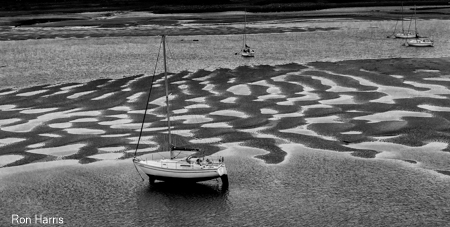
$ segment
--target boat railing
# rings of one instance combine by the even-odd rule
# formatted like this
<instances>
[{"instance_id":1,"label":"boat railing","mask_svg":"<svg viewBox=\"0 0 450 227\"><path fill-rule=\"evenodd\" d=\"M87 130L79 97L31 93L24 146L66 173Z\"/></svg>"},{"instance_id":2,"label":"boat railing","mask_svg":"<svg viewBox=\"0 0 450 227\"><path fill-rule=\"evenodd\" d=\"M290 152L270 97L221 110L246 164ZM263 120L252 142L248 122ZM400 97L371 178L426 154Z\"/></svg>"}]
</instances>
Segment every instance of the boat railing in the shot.
<instances>
[{"instance_id":1,"label":"boat railing","mask_svg":"<svg viewBox=\"0 0 450 227\"><path fill-rule=\"evenodd\" d=\"M200 158L195 157L177 160L178 161L171 161L166 163L162 161L160 167L163 168L173 168L178 169L179 167L183 169L189 168L193 169L200 166L205 167L216 167L222 165L224 162L224 157L220 156L206 156L202 157L198 157ZM150 158L154 161L153 153ZM149 161L146 157L145 162Z\"/></svg>"},{"instance_id":2,"label":"boat railing","mask_svg":"<svg viewBox=\"0 0 450 227\"><path fill-rule=\"evenodd\" d=\"M211 164L219 164L224 162L224 157L220 156L205 156L199 159L203 160L201 161Z\"/></svg>"},{"instance_id":3,"label":"boat railing","mask_svg":"<svg viewBox=\"0 0 450 227\"><path fill-rule=\"evenodd\" d=\"M177 168L184 168L182 169L190 168L192 169L200 167L216 167L222 165L224 162L224 157L220 156L204 156L206 157L196 158L188 158L180 160L179 161L165 164L162 163L161 166L163 168L168 168L170 164L172 164Z\"/></svg>"}]
</instances>

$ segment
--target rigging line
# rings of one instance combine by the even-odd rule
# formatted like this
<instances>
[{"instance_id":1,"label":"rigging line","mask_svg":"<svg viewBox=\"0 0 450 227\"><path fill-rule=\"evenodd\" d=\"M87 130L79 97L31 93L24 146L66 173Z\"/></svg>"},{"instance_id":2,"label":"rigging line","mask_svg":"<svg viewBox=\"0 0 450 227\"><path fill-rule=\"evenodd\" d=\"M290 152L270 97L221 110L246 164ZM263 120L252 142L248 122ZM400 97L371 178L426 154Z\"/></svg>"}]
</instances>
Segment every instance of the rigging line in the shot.
<instances>
[{"instance_id":1,"label":"rigging line","mask_svg":"<svg viewBox=\"0 0 450 227\"><path fill-rule=\"evenodd\" d=\"M401 10L402 18L402 33L404 33L404 13L403 4L403 0L402 3L402 12Z\"/></svg>"},{"instance_id":2,"label":"rigging line","mask_svg":"<svg viewBox=\"0 0 450 227\"><path fill-rule=\"evenodd\" d=\"M174 58L174 56L170 48L169 43L169 41L166 37L166 46L170 56L172 57L173 60ZM168 71L170 71L169 69Z\"/></svg>"},{"instance_id":3,"label":"rigging line","mask_svg":"<svg viewBox=\"0 0 450 227\"><path fill-rule=\"evenodd\" d=\"M174 56L173 52L171 50L169 43L169 38L168 40L166 36L166 47L168 52L168 56L172 57L171 58L171 59L175 59ZM173 115L170 116L173 118L174 123L172 125L175 129L175 125L176 117L174 112ZM174 137L171 146L176 145L177 137ZM169 67L171 66L166 66L168 72L170 72L170 71ZM170 89L171 84L169 83L168 85ZM169 149L171 149L170 146ZM174 75L173 73L172 75ZM169 81L169 78L168 79Z\"/></svg>"},{"instance_id":4,"label":"rigging line","mask_svg":"<svg viewBox=\"0 0 450 227\"><path fill-rule=\"evenodd\" d=\"M408 33L409 33L411 28L411 24L413 20L413 16L411 16L411 17L408 29Z\"/></svg>"},{"instance_id":5,"label":"rigging line","mask_svg":"<svg viewBox=\"0 0 450 227\"><path fill-rule=\"evenodd\" d=\"M156 62L155 67L151 81L149 92L146 104L146 106L143 118L139 135L137 143L135 152L134 157L136 157L137 152L141 138L143 130L143 127L145 122L145 118L147 113L148 108L148 104L150 100L151 91L152 89L155 76L156 71L159 58L162 43L161 41L160 46L158 52L157 58Z\"/></svg>"},{"instance_id":6,"label":"rigging line","mask_svg":"<svg viewBox=\"0 0 450 227\"><path fill-rule=\"evenodd\" d=\"M139 175L143 182L144 181L146 180L141 176L141 174L137 168L137 167L134 161L133 162L134 166Z\"/></svg>"},{"instance_id":7,"label":"rigging line","mask_svg":"<svg viewBox=\"0 0 450 227\"><path fill-rule=\"evenodd\" d=\"M160 52L162 43L162 41L161 40L160 46L158 52L157 59L151 82L148 96L146 104L145 112L144 113L143 120L141 126L140 133L138 139L137 146L136 144L135 157L136 155L139 145L143 130L144 122L145 124L145 119L148 108L148 104L150 100L151 92L153 85L154 80L157 67L157 66L159 59Z\"/></svg>"},{"instance_id":8,"label":"rigging line","mask_svg":"<svg viewBox=\"0 0 450 227\"><path fill-rule=\"evenodd\" d=\"M176 158L181 154L181 149L178 154L173 157Z\"/></svg>"},{"instance_id":9,"label":"rigging line","mask_svg":"<svg viewBox=\"0 0 450 227\"><path fill-rule=\"evenodd\" d=\"M415 30L416 36L418 32L417 31L417 18L416 11L416 7L415 5L414 12L414 20Z\"/></svg>"},{"instance_id":10,"label":"rigging line","mask_svg":"<svg viewBox=\"0 0 450 227\"><path fill-rule=\"evenodd\" d=\"M146 106L141 127L140 132L137 143L136 148L134 155L133 162L135 168L139 175L143 182L144 181L145 181L141 174L138 170L135 162L134 161L136 158L136 156L140 141L142 135L143 129L144 124L146 115L148 109L148 105L150 98L152 88L156 71L159 58L160 51L162 42L161 41L160 46L158 52L156 63L151 82L148 96Z\"/></svg>"},{"instance_id":11,"label":"rigging line","mask_svg":"<svg viewBox=\"0 0 450 227\"><path fill-rule=\"evenodd\" d=\"M398 22L398 19L397 21L394 28L392 35L395 35L396 30Z\"/></svg>"}]
</instances>

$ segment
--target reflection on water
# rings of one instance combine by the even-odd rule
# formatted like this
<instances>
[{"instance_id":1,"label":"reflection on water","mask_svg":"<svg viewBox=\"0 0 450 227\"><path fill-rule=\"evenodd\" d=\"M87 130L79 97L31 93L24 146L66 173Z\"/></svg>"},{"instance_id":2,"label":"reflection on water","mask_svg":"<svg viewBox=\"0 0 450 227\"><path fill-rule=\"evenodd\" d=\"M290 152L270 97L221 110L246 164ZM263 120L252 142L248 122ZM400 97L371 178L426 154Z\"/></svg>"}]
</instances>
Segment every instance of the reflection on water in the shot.
<instances>
[{"instance_id":1,"label":"reflection on water","mask_svg":"<svg viewBox=\"0 0 450 227\"><path fill-rule=\"evenodd\" d=\"M222 188L219 182L211 181L206 183L202 183L182 185L162 182L158 182L154 185L141 189L136 192L137 213L136 219L140 222L145 223L150 222L156 226L191 226L200 225L207 226L213 222L222 222L227 219L230 208L227 202L228 192L228 188Z\"/></svg>"}]
</instances>

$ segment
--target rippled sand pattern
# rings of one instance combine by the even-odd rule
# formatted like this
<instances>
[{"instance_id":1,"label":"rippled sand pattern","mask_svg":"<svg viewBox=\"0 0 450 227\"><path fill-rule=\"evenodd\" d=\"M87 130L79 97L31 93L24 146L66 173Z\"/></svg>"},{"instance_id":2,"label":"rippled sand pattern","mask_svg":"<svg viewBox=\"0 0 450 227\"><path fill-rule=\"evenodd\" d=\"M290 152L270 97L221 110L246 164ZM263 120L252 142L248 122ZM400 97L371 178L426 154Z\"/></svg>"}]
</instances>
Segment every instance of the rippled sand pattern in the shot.
<instances>
[{"instance_id":1,"label":"rippled sand pattern","mask_svg":"<svg viewBox=\"0 0 450 227\"><path fill-rule=\"evenodd\" d=\"M235 143L264 150L268 153L255 156L270 164L282 163L288 156L284 144L300 144L307 147L347 153L360 157L397 159L421 168L437 170L450 170L450 154L448 149L450 122L450 81L445 79L450 73L446 61L434 60L432 70L425 60L416 59L396 60L382 60L351 61L270 66L245 66L232 69L202 70L195 72L182 72L170 75L172 133L177 146L198 147L208 154L219 152L221 143ZM8 141L15 138L26 138L18 141L0 143L0 155L14 153L25 157L9 165L19 165L41 160L76 159L83 163L106 159L127 158L131 157L136 145L141 125L151 77L142 75L113 80L102 79L83 84L66 84L50 86L37 86L12 92L8 90L0 91L0 126L2 141ZM139 154L150 153L167 148L167 136L162 75L156 75L157 86L153 87L145 122ZM436 143L440 146L428 146Z\"/></svg>"}]
</instances>

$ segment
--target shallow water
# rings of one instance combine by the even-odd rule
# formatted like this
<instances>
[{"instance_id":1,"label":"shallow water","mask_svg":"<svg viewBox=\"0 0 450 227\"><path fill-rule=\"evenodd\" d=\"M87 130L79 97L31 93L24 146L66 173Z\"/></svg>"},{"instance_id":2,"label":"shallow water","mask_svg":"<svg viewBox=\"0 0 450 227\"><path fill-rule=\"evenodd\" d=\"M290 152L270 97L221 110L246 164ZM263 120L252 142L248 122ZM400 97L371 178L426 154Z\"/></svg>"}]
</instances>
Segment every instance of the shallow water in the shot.
<instances>
[{"instance_id":1,"label":"shallow water","mask_svg":"<svg viewBox=\"0 0 450 227\"><path fill-rule=\"evenodd\" d=\"M0 212L4 222L8 221L12 213L22 216L31 216L38 215L62 217L66 226L77 226L84 224L103 226L189 226L193 225L238 226L281 226L292 225L319 226L418 226L426 225L444 226L450 221L448 200L450 196L446 191L450 186L450 182L436 174L425 173L409 164L401 164L389 161L379 161L356 158L327 151L310 149L303 146L286 144L283 148L290 153L288 161L278 165L268 165L250 157L262 153L261 149L249 148L228 144L231 149L220 152L225 158L227 164L230 182L230 187L223 191L220 182L213 181L190 185L175 185L158 182L154 187L140 180L130 160L120 161L105 161L84 165L80 165L73 161L57 161L47 164L39 163L6 169L0 173L2 184L2 203L7 205Z\"/></svg>"},{"instance_id":2,"label":"shallow water","mask_svg":"<svg viewBox=\"0 0 450 227\"><path fill-rule=\"evenodd\" d=\"M198 39L200 42L190 42L184 38L168 37L172 50L177 50L177 54L173 54L170 61L174 61L169 70L185 70L194 71L200 69L233 68L242 65L262 65L266 64L273 65L285 64L294 62L301 63L316 61L333 61L357 59L402 58L408 58L423 57L427 58L440 57L449 57L450 53L446 50L450 49L450 29L445 20L428 20L420 22L420 34L430 36L435 40L435 48L410 48L402 46L403 40L385 38L393 33L396 21L361 21L335 19L337 20L274 23L274 26L338 28L338 30L323 32L299 32L287 33L253 34L246 35L248 44L257 51L255 58L245 59L236 58L234 54L240 50L241 40L240 35L226 35L192 36L187 39ZM252 27L263 28L268 25L260 23L248 25ZM212 47L213 51L204 47ZM158 38L154 39L157 44Z\"/></svg>"}]
</instances>

